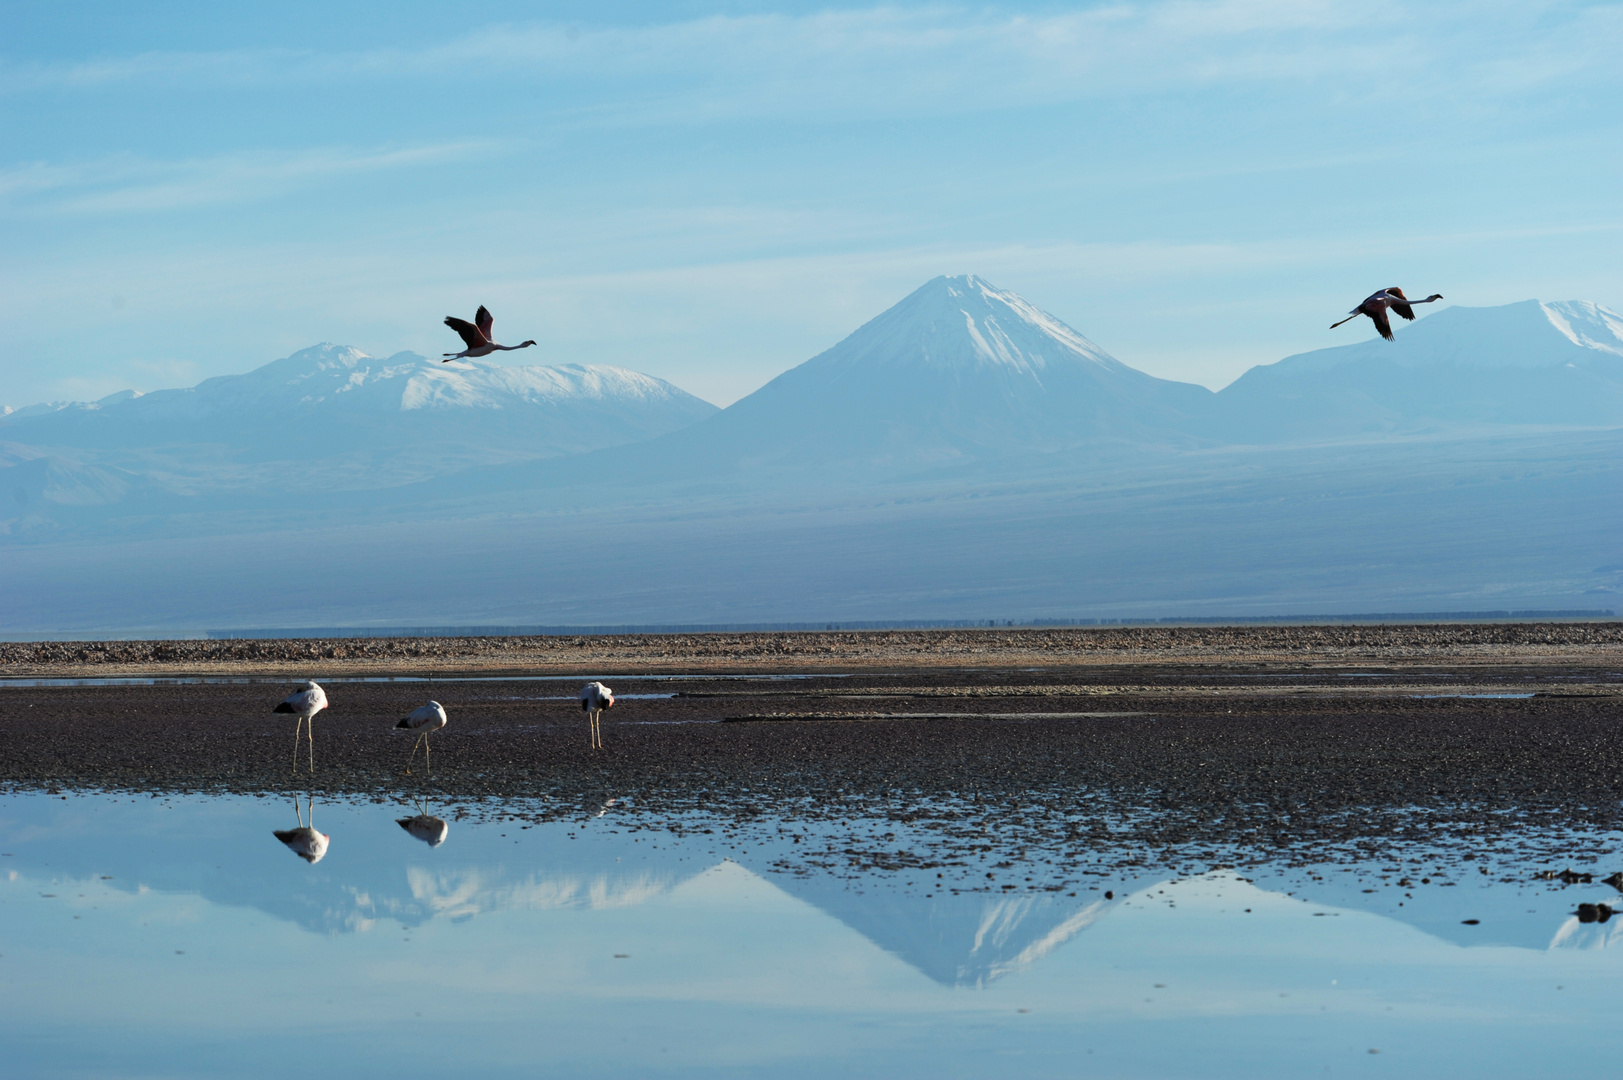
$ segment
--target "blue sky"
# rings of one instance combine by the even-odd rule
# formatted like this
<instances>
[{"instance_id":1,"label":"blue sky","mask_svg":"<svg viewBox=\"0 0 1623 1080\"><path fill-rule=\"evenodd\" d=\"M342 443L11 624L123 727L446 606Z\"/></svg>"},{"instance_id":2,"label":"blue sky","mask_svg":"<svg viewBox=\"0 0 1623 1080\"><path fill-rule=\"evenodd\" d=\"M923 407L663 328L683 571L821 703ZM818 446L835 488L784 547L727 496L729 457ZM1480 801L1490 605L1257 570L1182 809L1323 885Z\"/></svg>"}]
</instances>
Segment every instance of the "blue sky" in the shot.
<instances>
[{"instance_id":1,"label":"blue sky","mask_svg":"<svg viewBox=\"0 0 1623 1080\"><path fill-rule=\"evenodd\" d=\"M1226 0L1078 5L457 4L340 4L0 5L1 405L193 384L328 339L379 354L460 348L439 319L489 304L501 339L540 341L512 362L625 364L724 405L833 343L935 274L974 272L1030 298L1129 363L1159 375L1221 386L1251 365L1369 335L1362 321L1332 333L1327 325L1373 289L1392 283L1467 305L1575 297L1623 307L1623 4L1537 3L1401 5Z\"/></svg>"}]
</instances>

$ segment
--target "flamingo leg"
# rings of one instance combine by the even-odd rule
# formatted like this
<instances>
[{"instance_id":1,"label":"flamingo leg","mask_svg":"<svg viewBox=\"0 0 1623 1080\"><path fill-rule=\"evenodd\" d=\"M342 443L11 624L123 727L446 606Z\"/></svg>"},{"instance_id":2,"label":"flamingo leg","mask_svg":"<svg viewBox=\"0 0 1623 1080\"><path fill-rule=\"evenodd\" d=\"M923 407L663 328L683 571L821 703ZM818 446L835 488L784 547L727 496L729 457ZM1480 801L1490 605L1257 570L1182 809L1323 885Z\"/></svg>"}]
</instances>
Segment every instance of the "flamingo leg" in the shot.
<instances>
[{"instance_id":1,"label":"flamingo leg","mask_svg":"<svg viewBox=\"0 0 1623 1080\"><path fill-rule=\"evenodd\" d=\"M313 773L313 716L306 721L306 733L309 740L309 770L312 775Z\"/></svg>"},{"instance_id":2,"label":"flamingo leg","mask_svg":"<svg viewBox=\"0 0 1623 1080\"><path fill-rule=\"evenodd\" d=\"M1330 328L1333 329L1338 327L1362 314L1362 312L1354 312L1346 318L1336 323L1332 324Z\"/></svg>"},{"instance_id":3,"label":"flamingo leg","mask_svg":"<svg viewBox=\"0 0 1623 1080\"><path fill-rule=\"evenodd\" d=\"M423 742L423 737L419 736L414 742L411 752L408 758L408 763L406 769L407 774L411 774L411 763L414 759L416 750L418 743Z\"/></svg>"},{"instance_id":4,"label":"flamingo leg","mask_svg":"<svg viewBox=\"0 0 1623 1080\"><path fill-rule=\"evenodd\" d=\"M428 737L429 733L425 732L423 736L423 743L425 754L425 770L431 774L431 766L429 752L429 741Z\"/></svg>"},{"instance_id":5,"label":"flamingo leg","mask_svg":"<svg viewBox=\"0 0 1623 1080\"><path fill-rule=\"evenodd\" d=\"M303 716L299 716L296 720L295 743L293 759L293 769L296 773L297 752L297 748L304 720Z\"/></svg>"}]
</instances>

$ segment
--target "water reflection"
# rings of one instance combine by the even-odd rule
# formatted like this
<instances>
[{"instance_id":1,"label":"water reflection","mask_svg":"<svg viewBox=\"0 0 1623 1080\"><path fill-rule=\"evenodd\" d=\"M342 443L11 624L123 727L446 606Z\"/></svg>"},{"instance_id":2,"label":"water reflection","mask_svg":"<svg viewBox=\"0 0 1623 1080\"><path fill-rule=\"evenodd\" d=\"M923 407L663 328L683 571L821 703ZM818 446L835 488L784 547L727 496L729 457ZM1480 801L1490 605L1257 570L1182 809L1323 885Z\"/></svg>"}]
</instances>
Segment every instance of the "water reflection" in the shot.
<instances>
[{"instance_id":1,"label":"water reflection","mask_svg":"<svg viewBox=\"0 0 1623 1080\"><path fill-rule=\"evenodd\" d=\"M640 816L625 797L603 818L601 798L544 821L545 803L460 802L412 807L329 798L323 821L349 837L334 854L298 796L298 827L276 837L313 865L299 872L262 842L268 804L258 799L47 795L0 792L0 893L9 931L0 959L0 1036L11 1075L282 1076L286 1032L298 1030L301 1055L356 1077L528 1076L639 1075L1145 1076L1464 1075L1545 1075L1550 1066L1605 1075L1617 1052L1610 1012L1623 955L1605 951L1623 929L1602 876L1615 862L1577 857L1574 874L1537 880L1548 860L1429 872L1430 886L1393 868L1388 886L1350 866L1274 864L1213 872L1072 873L1064 889L1039 875L1056 850L1034 848L1024 861L888 869L796 854L811 841L865 851L856 821L818 826L776 818L724 833L722 821ZM429 855L390 829L441 817L459 821L458 848ZM879 821L893 852L921 843L901 822ZM432 1021L413 1022L410 1001L433 1002ZM1526 941L1536 949L1459 947Z\"/></svg>"},{"instance_id":2,"label":"water reflection","mask_svg":"<svg viewBox=\"0 0 1623 1080\"><path fill-rule=\"evenodd\" d=\"M307 799L307 810L300 811L299 797L295 794L294 799L298 828L287 830L274 830L273 835L306 862L313 864L320 862L328 852L331 836L319 832L313 828L313 795ZM310 819L307 825L306 816Z\"/></svg>"},{"instance_id":3,"label":"water reflection","mask_svg":"<svg viewBox=\"0 0 1623 1080\"><path fill-rule=\"evenodd\" d=\"M438 847L446 840L450 826L443 818L430 814L425 800L417 806L418 813L412 817L396 819L396 823L410 835L432 847Z\"/></svg>"}]
</instances>

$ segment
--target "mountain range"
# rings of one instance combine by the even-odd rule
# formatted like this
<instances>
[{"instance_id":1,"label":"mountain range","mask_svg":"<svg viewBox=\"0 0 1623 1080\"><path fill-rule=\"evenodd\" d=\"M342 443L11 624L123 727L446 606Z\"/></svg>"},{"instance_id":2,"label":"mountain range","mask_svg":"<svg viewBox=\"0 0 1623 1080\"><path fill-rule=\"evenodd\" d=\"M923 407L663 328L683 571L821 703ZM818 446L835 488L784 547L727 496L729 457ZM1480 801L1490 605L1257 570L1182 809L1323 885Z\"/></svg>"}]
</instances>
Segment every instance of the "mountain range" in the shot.
<instances>
[{"instance_id":1,"label":"mountain range","mask_svg":"<svg viewBox=\"0 0 1623 1080\"><path fill-rule=\"evenodd\" d=\"M384 487L489 464L557 457L655 437L704 419L718 410L665 381L621 368L602 366L505 366L466 360L443 364L406 352L381 360L349 347L321 344L237 376L213 377L189 389L117 393L93 403L56 403L19 409L0 419L0 458L21 471L0 473L0 505L23 517L52 501L67 505L113 503L142 488L200 497L227 492L300 492Z\"/></svg>"},{"instance_id":2,"label":"mountain range","mask_svg":"<svg viewBox=\"0 0 1623 1080\"><path fill-rule=\"evenodd\" d=\"M16 591L0 632L158 627L524 624L1003 617L1607 607L1623 586L1616 532L1623 422L1623 316L1582 301L1446 308L1400 328L1396 344L1373 339L1258 366L1219 392L1138 372L1053 316L975 276L934 279L829 349L721 411L658 379L617 368L436 364L409 353L382 360L329 344L192 388L20 409L0 418L0 581ZM391 582L404 573L419 584L404 595Z\"/></svg>"}]
</instances>

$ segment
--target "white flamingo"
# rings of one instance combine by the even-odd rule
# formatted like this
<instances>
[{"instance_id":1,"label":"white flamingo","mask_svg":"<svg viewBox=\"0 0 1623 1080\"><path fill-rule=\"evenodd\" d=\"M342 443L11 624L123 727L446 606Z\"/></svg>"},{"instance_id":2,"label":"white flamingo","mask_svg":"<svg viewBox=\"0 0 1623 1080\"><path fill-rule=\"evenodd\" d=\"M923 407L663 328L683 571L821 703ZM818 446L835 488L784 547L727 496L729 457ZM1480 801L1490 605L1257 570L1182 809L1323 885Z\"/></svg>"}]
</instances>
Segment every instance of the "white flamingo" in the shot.
<instances>
[{"instance_id":1,"label":"white flamingo","mask_svg":"<svg viewBox=\"0 0 1623 1080\"><path fill-rule=\"evenodd\" d=\"M300 737L300 731L308 725L308 734L310 742L310 770L313 774L313 716L328 706L328 700L323 689L313 680L306 683L297 691L285 699L274 708L273 712L297 714L293 767L296 772L297 747Z\"/></svg>"},{"instance_id":2,"label":"white flamingo","mask_svg":"<svg viewBox=\"0 0 1623 1080\"><path fill-rule=\"evenodd\" d=\"M330 836L313 829L313 794L308 801L308 813L310 824L306 825L304 814L299 811L298 795L295 795L295 807L299 828L292 830L273 830L273 835L302 859L311 864L319 862L326 855L330 842Z\"/></svg>"},{"instance_id":3,"label":"white flamingo","mask_svg":"<svg viewBox=\"0 0 1623 1080\"><path fill-rule=\"evenodd\" d=\"M444 709L438 702L430 701L429 703L416 709L398 722L396 727L413 731L418 733L418 738L413 747L406 771L411 772L410 764L414 757L418 743L422 744L425 754L425 768L430 768L428 741L429 734L446 726L448 718Z\"/></svg>"},{"instance_id":4,"label":"white flamingo","mask_svg":"<svg viewBox=\"0 0 1623 1080\"><path fill-rule=\"evenodd\" d=\"M615 705L612 691L602 683L594 681L585 685L581 693L581 707L587 712L592 749L602 747L600 720L602 711Z\"/></svg>"},{"instance_id":5,"label":"white flamingo","mask_svg":"<svg viewBox=\"0 0 1623 1080\"><path fill-rule=\"evenodd\" d=\"M535 340L527 340L517 346L505 346L494 343L491 337L493 318L486 307L480 305L474 323L452 316L447 316L443 322L459 334L468 347L461 352L443 354L442 363L457 359L484 357L495 351L513 351L535 345Z\"/></svg>"},{"instance_id":6,"label":"white flamingo","mask_svg":"<svg viewBox=\"0 0 1623 1080\"><path fill-rule=\"evenodd\" d=\"M1334 324L1329 328L1334 329L1360 315L1366 315L1372 319L1381 337L1389 341L1395 340L1386 311L1390 309L1406 320L1413 321L1416 317L1412 309L1413 304L1429 303L1443 298L1441 294L1434 294L1424 300L1408 301L1400 287L1389 287L1371 295L1349 313L1348 317Z\"/></svg>"}]
</instances>

